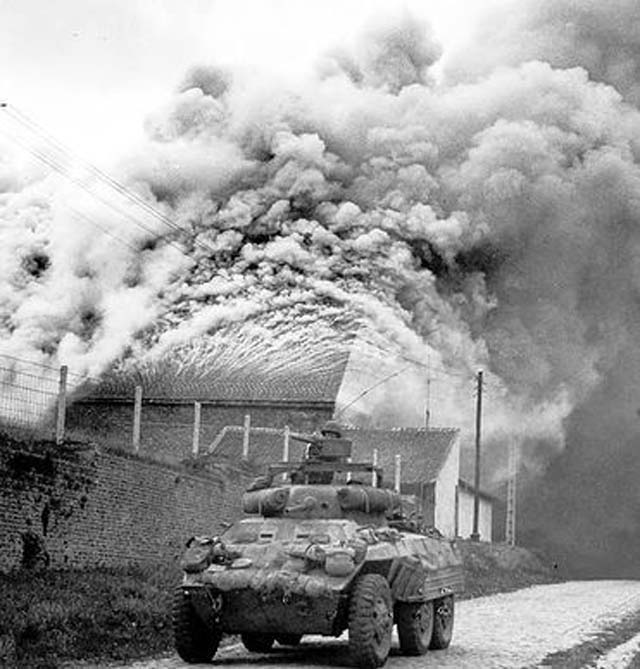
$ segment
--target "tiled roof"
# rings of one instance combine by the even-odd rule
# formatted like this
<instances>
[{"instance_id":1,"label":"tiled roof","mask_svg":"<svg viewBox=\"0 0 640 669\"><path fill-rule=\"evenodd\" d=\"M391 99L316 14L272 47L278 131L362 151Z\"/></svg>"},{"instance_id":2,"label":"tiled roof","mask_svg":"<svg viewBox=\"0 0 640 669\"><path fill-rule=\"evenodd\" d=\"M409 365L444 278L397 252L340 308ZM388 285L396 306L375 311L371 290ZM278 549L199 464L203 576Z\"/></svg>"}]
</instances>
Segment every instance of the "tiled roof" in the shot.
<instances>
[{"instance_id":1,"label":"tiled roof","mask_svg":"<svg viewBox=\"0 0 640 669\"><path fill-rule=\"evenodd\" d=\"M249 458L250 462L260 467L283 461L283 449L284 439L282 434L251 434L249 445ZM212 455L215 459L220 459L232 461L240 459L242 453L243 437L242 432L229 432L224 437L215 450ZM289 460L302 460L306 444L295 440L290 440L289 449Z\"/></svg>"},{"instance_id":2,"label":"tiled roof","mask_svg":"<svg viewBox=\"0 0 640 669\"><path fill-rule=\"evenodd\" d=\"M208 401L309 402L324 402L335 403L342 383L349 356L349 337L333 331L328 324L316 323L312 326L294 322L271 329L264 324L254 322L225 327L195 343L173 349L162 359L126 363L106 374L97 386L86 393L92 398L132 397L136 385L142 385L144 398L184 399Z\"/></svg>"},{"instance_id":3,"label":"tiled roof","mask_svg":"<svg viewBox=\"0 0 640 669\"><path fill-rule=\"evenodd\" d=\"M385 472L385 480L390 481L393 477L396 453L401 455L401 475L403 483L424 482L432 481L437 478L459 433L457 429L402 428L389 430L361 429L344 429L343 436L353 441L353 461L371 462L374 448L378 449L378 462ZM260 467L273 463L282 461L283 453L283 435L252 434L250 439L249 460ZM212 455L216 458L233 460L239 458L242 452L242 433L227 433ZM304 451L304 443L290 440L290 460L300 460Z\"/></svg>"},{"instance_id":4,"label":"tiled roof","mask_svg":"<svg viewBox=\"0 0 640 669\"><path fill-rule=\"evenodd\" d=\"M303 402L328 402L335 403L342 381L347 360L348 354L333 353L328 352L320 365L315 360L312 365L309 361L299 360L289 366L274 370L267 367L259 362L229 376L221 375L208 381L206 388L206 398L214 400L238 400L282 402L288 401Z\"/></svg>"},{"instance_id":5,"label":"tiled roof","mask_svg":"<svg viewBox=\"0 0 640 669\"><path fill-rule=\"evenodd\" d=\"M401 479L405 483L434 481L438 476L458 435L458 430L451 428L432 429L422 428L402 428L393 430L371 429L352 429L344 431L344 436L353 440L353 460L371 461L374 449L378 449L378 464L383 467L386 480L392 480L394 471L396 454L401 455Z\"/></svg>"}]
</instances>

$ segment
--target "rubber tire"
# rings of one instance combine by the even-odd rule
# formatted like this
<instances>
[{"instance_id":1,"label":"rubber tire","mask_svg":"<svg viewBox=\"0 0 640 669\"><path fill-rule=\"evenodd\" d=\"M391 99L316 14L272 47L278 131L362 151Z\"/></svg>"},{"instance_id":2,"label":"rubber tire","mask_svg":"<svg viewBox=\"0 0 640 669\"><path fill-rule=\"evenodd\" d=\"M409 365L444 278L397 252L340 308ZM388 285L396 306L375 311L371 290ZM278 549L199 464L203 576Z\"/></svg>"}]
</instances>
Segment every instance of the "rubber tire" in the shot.
<instances>
[{"instance_id":1,"label":"rubber tire","mask_svg":"<svg viewBox=\"0 0 640 669\"><path fill-rule=\"evenodd\" d=\"M223 633L218 629L208 629L207 627L194 610L189 600L184 594L180 585L174 592L172 611L172 619L175 649L182 660L188 663L206 663L212 660L218 648Z\"/></svg>"},{"instance_id":2,"label":"rubber tire","mask_svg":"<svg viewBox=\"0 0 640 669\"><path fill-rule=\"evenodd\" d=\"M258 653L264 653L269 652L272 648L275 638L273 635L256 633L246 633L241 635L241 639L243 644L248 651Z\"/></svg>"},{"instance_id":3,"label":"rubber tire","mask_svg":"<svg viewBox=\"0 0 640 669\"><path fill-rule=\"evenodd\" d=\"M348 619L349 648L355 664L363 669L372 669L384 665L390 652L393 623L393 608L390 588L388 582L383 576L376 574L364 574L358 578L351 594ZM381 620L382 616L386 616L386 620Z\"/></svg>"},{"instance_id":4,"label":"rubber tire","mask_svg":"<svg viewBox=\"0 0 640 669\"><path fill-rule=\"evenodd\" d=\"M302 638L302 634L282 634L275 637L276 641L281 645L286 646L298 646Z\"/></svg>"},{"instance_id":5,"label":"rubber tire","mask_svg":"<svg viewBox=\"0 0 640 669\"><path fill-rule=\"evenodd\" d=\"M433 601L411 603L400 602L396 604L396 618L400 648L403 654L412 656L423 655L428 651L432 639L434 624L434 614Z\"/></svg>"},{"instance_id":6,"label":"rubber tire","mask_svg":"<svg viewBox=\"0 0 640 669\"><path fill-rule=\"evenodd\" d=\"M454 616L454 596L448 596L434 601L434 622L432 638L429 647L431 649L439 650L448 648L451 642L453 632ZM443 616L442 606L446 607L449 613Z\"/></svg>"}]
</instances>

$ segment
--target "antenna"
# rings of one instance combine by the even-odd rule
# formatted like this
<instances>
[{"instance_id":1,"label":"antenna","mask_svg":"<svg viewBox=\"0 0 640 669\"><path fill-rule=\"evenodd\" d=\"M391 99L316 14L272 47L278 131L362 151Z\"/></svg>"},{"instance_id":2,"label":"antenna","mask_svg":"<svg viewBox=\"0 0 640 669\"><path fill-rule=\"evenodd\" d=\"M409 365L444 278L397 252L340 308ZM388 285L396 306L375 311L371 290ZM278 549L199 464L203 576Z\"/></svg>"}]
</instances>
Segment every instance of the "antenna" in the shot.
<instances>
[{"instance_id":1,"label":"antenna","mask_svg":"<svg viewBox=\"0 0 640 669\"><path fill-rule=\"evenodd\" d=\"M508 545L514 546L516 542L516 492L518 464L518 453L516 443L513 441L509 443L508 460L507 502L505 538Z\"/></svg>"}]
</instances>

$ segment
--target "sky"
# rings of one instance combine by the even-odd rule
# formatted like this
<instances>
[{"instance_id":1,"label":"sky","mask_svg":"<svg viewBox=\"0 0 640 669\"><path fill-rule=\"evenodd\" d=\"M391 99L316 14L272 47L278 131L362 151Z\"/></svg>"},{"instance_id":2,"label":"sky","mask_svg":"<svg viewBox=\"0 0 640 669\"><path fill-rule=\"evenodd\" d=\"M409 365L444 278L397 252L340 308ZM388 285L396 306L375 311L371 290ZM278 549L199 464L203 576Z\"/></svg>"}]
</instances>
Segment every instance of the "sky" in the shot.
<instances>
[{"instance_id":1,"label":"sky","mask_svg":"<svg viewBox=\"0 0 640 669\"><path fill-rule=\"evenodd\" d=\"M326 49L348 43L375 15L406 10L429 19L445 48L462 43L480 13L497 0L61 0L55 3L44 0L0 0L0 99L18 107L82 157L104 167L132 147L141 134L145 116L164 103L189 68L203 63L254 69L285 77L299 77L309 71Z\"/></svg>"}]
</instances>

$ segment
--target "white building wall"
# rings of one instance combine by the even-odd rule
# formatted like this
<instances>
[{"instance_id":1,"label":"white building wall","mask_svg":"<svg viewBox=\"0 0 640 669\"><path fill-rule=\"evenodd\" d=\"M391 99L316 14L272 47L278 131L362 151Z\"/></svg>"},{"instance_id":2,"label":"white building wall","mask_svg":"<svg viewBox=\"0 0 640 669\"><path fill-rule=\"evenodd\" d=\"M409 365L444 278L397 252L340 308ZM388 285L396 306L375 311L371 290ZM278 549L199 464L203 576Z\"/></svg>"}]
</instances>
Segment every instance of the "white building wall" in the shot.
<instances>
[{"instance_id":1,"label":"white building wall","mask_svg":"<svg viewBox=\"0 0 640 669\"><path fill-rule=\"evenodd\" d=\"M458 499L458 533L461 538L468 538L472 534L473 528L474 502L474 496L472 492L460 489ZM492 503L482 497L480 499L478 528L481 541L492 541Z\"/></svg>"},{"instance_id":2,"label":"white building wall","mask_svg":"<svg viewBox=\"0 0 640 669\"><path fill-rule=\"evenodd\" d=\"M447 537L454 537L456 529L456 489L459 478L460 460L460 450L459 441L457 437L452 445L448 458L441 470L435 485L435 527Z\"/></svg>"}]
</instances>

